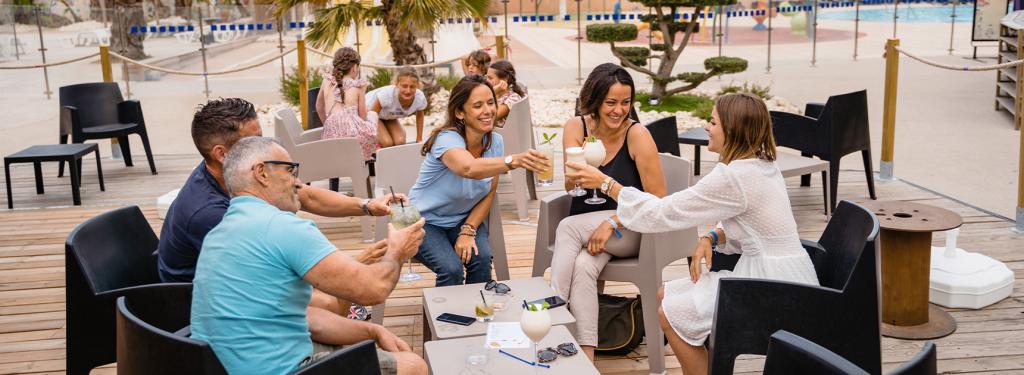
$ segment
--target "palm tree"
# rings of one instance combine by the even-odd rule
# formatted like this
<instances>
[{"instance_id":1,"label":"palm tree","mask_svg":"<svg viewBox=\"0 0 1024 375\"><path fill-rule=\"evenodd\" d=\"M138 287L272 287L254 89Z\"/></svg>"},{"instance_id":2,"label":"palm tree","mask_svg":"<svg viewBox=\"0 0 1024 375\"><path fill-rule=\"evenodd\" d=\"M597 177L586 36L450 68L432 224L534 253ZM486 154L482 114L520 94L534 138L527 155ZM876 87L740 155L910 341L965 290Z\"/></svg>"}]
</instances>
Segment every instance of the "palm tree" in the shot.
<instances>
[{"instance_id":1,"label":"palm tree","mask_svg":"<svg viewBox=\"0 0 1024 375\"><path fill-rule=\"evenodd\" d=\"M314 24L305 38L315 48L329 47L338 42L339 36L343 34L354 24L361 24L367 21L380 21L386 27L395 65L423 64L427 62L427 57L423 47L416 43L416 31L431 31L439 21L451 17L475 17L484 19L491 0L381 0L379 5L374 6L370 0L361 1L351 0L347 2L331 5L329 0L275 0L277 16L294 7L303 3L327 6L316 11ZM431 69L422 69L421 73L428 87L433 86L433 74Z\"/></svg>"}]
</instances>

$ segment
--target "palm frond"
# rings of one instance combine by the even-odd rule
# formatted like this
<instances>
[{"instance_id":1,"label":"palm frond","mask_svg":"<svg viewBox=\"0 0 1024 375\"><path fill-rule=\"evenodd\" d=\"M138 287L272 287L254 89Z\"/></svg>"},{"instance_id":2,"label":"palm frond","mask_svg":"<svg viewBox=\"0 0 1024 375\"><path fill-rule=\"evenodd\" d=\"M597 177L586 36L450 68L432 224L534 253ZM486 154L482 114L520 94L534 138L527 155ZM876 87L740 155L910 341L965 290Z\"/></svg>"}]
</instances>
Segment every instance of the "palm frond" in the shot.
<instances>
[{"instance_id":1,"label":"palm frond","mask_svg":"<svg viewBox=\"0 0 1024 375\"><path fill-rule=\"evenodd\" d=\"M379 7L367 7L361 2L352 2L336 5L332 7L316 11L314 15L315 20L306 36L306 40L315 48L329 47L337 42L340 35L348 31L349 27L355 24L360 24L366 21L379 18L381 13Z\"/></svg>"},{"instance_id":2,"label":"palm frond","mask_svg":"<svg viewBox=\"0 0 1024 375\"><path fill-rule=\"evenodd\" d=\"M485 17L490 0L402 0L398 5L401 9L403 25L409 25L418 30L429 30L440 21L450 17Z\"/></svg>"},{"instance_id":3,"label":"palm frond","mask_svg":"<svg viewBox=\"0 0 1024 375\"><path fill-rule=\"evenodd\" d=\"M301 5L305 3L321 6L329 4L332 1L328 0L273 0L274 7L275 5L273 14L275 17L279 17L289 10L297 6Z\"/></svg>"}]
</instances>

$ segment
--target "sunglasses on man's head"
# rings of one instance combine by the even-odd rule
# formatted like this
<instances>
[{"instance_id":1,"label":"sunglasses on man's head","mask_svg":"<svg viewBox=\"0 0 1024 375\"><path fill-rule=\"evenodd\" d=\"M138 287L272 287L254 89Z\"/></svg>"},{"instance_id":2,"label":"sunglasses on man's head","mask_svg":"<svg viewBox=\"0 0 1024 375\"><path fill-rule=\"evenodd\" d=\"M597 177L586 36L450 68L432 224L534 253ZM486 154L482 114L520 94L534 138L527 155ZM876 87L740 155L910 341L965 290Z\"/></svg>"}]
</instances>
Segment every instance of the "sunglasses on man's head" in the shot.
<instances>
[{"instance_id":1,"label":"sunglasses on man's head","mask_svg":"<svg viewBox=\"0 0 1024 375\"><path fill-rule=\"evenodd\" d=\"M293 162L273 160L268 160L261 163L268 164L285 166L286 171L290 173L293 177L298 178L299 172L299 163Z\"/></svg>"},{"instance_id":2,"label":"sunglasses on man's head","mask_svg":"<svg viewBox=\"0 0 1024 375\"><path fill-rule=\"evenodd\" d=\"M494 280L489 280L485 285L485 290L491 291L492 289L497 294L507 294L512 290L507 285L503 283L499 283Z\"/></svg>"},{"instance_id":3,"label":"sunglasses on man's head","mask_svg":"<svg viewBox=\"0 0 1024 375\"><path fill-rule=\"evenodd\" d=\"M574 343L569 342L558 345L555 349L551 347L538 351L537 356L539 362L544 363L553 361L558 358L559 355L567 357L575 355L579 352Z\"/></svg>"}]
</instances>

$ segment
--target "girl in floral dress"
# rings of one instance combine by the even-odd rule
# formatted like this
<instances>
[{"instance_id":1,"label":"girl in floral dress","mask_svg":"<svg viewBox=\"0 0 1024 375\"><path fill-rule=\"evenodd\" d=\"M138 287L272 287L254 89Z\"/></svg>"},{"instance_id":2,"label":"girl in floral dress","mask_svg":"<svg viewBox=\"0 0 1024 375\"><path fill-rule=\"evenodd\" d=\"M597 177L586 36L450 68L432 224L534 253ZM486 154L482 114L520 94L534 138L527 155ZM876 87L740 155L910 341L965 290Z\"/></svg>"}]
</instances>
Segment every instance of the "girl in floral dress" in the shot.
<instances>
[{"instance_id":1,"label":"girl in floral dress","mask_svg":"<svg viewBox=\"0 0 1024 375\"><path fill-rule=\"evenodd\" d=\"M342 138L354 138L358 140L365 160L373 160L372 154L378 149L377 132L377 114L371 111L367 112L365 101L366 88L368 81L358 77L360 56L353 48L345 47L338 50L334 56L332 74L325 76L322 88L318 94L316 106L317 111L324 123L323 139Z\"/></svg>"},{"instance_id":2,"label":"girl in floral dress","mask_svg":"<svg viewBox=\"0 0 1024 375\"><path fill-rule=\"evenodd\" d=\"M497 99L498 109L496 115L496 127L502 128L509 113L512 105L520 101L526 94L521 84L517 83L515 70L512 64L505 60L499 60L488 67L487 74L487 78L494 89Z\"/></svg>"}]
</instances>

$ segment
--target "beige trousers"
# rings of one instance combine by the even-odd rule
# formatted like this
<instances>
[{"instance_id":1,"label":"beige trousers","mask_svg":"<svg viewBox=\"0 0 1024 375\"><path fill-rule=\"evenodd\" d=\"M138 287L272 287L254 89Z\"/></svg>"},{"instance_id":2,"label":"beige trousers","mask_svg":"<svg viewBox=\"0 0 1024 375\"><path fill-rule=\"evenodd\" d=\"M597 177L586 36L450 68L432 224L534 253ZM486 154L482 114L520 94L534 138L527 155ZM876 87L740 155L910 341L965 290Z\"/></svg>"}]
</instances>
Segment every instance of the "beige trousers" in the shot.
<instances>
[{"instance_id":1,"label":"beige trousers","mask_svg":"<svg viewBox=\"0 0 1024 375\"><path fill-rule=\"evenodd\" d=\"M609 217L616 213L612 209L567 217L560 222L557 229L553 255L551 280L552 286L559 295L568 302L570 311L576 320L577 341L583 346L596 346L598 342L597 324L598 320L597 278L607 263L614 257L632 257L638 254L641 235L620 227L622 238L612 235L606 243L604 252L595 256L590 254L586 249L592 233Z\"/></svg>"}]
</instances>

